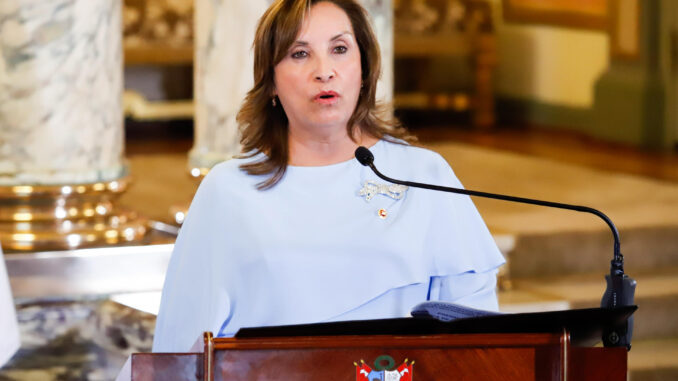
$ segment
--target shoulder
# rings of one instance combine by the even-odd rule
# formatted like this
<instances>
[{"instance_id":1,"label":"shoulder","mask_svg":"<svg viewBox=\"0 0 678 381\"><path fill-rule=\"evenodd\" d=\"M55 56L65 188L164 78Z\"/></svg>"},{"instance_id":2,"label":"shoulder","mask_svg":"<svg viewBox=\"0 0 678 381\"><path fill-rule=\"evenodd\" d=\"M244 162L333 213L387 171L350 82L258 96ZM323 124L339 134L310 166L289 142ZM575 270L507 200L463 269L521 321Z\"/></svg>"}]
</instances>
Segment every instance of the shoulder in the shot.
<instances>
[{"instance_id":1,"label":"shoulder","mask_svg":"<svg viewBox=\"0 0 678 381\"><path fill-rule=\"evenodd\" d=\"M259 192L256 187L260 179L256 176L251 176L239 168L243 163L243 159L231 159L214 165L202 180L192 200L185 224L191 224L193 219L209 221L213 218L221 221L226 210L230 213L245 201L256 199Z\"/></svg>"},{"instance_id":2,"label":"shoulder","mask_svg":"<svg viewBox=\"0 0 678 381\"><path fill-rule=\"evenodd\" d=\"M400 159L417 160L418 162L436 164L436 165L447 164L446 160L438 153L429 149L412 145L403 141L397 140L386 140L386 139L379 142L384 154L390 158L395 159Z\"/></svg>"},{"instance_id":3,"label":"shoulder","mask_svg":"<svg viewBox=\"0 0 678 381\"><path fill-rule=\"evenodd\" d=\"M258 160L258 156L246 158L234 158L219 163L212 167L201 183L201 187L203 183L210 186L227 187L231 187L235 185L240 186L248 184L255 184L262 179L257 176L248 175L243 169L239 168L244 164Z\"/></svg>"},{"instance_id":4,"label":"shoulder","mask_svg":"<svg viewBox=\"0 0 678 381\"><path fill-rule=\"evenodd\" d=\"M411 180L424 181L441 181L447 178L454 178L454 174L446 159L437 152L421 147L410 145L406 143L398 141L381 140L373 151L375 156L375 165L379 168L383 167L406 176Z\"/></svg>"},{"instance_id":5,"label":"shoulder","mask_svg":"<svg viewBox=\"0 0 678 381\"><path fill-rule=\"evenodd\" d=\"M238 159L234 158L217 164L213 166L201 182L194 199L227 200L241 198L257 192L257 185L262 179L258 176L253 176L248 174L240 168L241 165L254 159L251 158L245 159Z\"/></svg>"},{"instance_id":6,"label":"shoulder","mask_svg":"<svg viewBox=\"0 0 678 381\"><path fill-rule=\"evenodd\" d=\"M211 181L217 181L225 179L230 180L236 178L240 176L242 172L239 167L242 163L242 159L234 159L227 160L219 163L212 167L206 176L204 180Z\"/></svg>"}]
</instances>

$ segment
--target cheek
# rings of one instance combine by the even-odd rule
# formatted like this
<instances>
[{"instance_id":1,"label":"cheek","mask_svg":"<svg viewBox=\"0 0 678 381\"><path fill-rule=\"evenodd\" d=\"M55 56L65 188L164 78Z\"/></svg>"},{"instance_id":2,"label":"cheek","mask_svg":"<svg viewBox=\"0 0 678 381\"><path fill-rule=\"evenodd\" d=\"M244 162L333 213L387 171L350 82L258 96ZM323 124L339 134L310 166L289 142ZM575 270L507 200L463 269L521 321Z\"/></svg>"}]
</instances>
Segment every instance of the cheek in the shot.
<instances>
[{"instance_id":1,"label":"cheek","mask_svg":"<svg viewBox=\"0 0 678 381\"><path fill-rule=\"evenodd\" d=\"M351 86L355 91L355 95L359 94L361 90L362 80L362 72L360 63L356 64L358 65L352 65L351 69L350 70L350 78Z\"/></svg>"},{"instance_id":2,"label":"cheek","mask_svg":"<svg viewBox=\"0 0 678 381\"><path fill-rule=\"evenodd\" d=\"M350 76L354 85L357 84L359 92L360 87L362 83L362 70L360 58L360 55L358 55L352 59L349 70L350 70Z\"/></svg>"},{"instance_id":3,"label":"cheek","mask_svg":"<svg viewBox=\"0 0 678 381\"><path fill-rule=\"evenodd\" d=\"M275 84L276 94L281 98L285 98L289 96L289 94L293 93L296 87L294 83L297 83L297 76L294 71L284 68L276 68L275 73L274 86Z\"/></svg>"}]
</instances>

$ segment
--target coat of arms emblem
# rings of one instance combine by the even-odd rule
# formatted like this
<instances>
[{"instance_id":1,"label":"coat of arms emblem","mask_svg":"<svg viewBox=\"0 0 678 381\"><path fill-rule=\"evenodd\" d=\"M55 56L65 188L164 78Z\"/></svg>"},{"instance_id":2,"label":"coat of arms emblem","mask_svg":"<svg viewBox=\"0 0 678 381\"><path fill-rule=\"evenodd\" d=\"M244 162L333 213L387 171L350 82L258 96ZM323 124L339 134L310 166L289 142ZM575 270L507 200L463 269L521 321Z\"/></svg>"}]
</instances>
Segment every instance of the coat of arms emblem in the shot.
<instances>
[{"instance_id":1,"label":"coat of arms emblem","mask_svg":"<svg viewBox=\"0 0 678 381\"><path fill-rule=\"evenodd\" d=\"M395 362L392 357L385 355L378 357L374 362L374 369L368 365L361 359L360 364L353 362L356 369L356 381L413 381L413 370L414 360L408 363L408 359L405 359L401 365L395 366Z\"/></svg>"}]
</instances>

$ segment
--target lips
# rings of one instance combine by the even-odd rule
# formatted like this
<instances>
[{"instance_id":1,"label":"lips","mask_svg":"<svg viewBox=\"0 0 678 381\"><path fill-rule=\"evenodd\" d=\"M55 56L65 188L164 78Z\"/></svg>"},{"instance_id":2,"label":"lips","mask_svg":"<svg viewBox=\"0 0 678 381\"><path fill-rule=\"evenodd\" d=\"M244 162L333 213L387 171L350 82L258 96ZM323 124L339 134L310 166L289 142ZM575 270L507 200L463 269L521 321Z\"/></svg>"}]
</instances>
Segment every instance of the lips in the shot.
<instances>
[{"instance_id":1,"label":"lips","mask_svg":"<svg viewBox=\"0 0 678 381\"><path fill-rule=\"evenodd\" d=\"M339 94L333 91L323 91L315 95L314 100L315 102L323 104L330 104L336 102L339 97Z\"/></svg>"}]
</instances>

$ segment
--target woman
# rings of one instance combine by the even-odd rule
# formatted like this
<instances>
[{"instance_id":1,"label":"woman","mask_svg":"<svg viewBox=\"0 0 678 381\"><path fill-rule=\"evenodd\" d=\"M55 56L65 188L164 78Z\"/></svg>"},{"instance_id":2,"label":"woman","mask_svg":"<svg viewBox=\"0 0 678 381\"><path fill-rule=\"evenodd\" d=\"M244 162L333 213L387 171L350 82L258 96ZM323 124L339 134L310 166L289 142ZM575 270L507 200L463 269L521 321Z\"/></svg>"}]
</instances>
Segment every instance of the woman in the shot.
<instances>
[{"instance_id":1,"label":"woman","mask_svg":"<svg viewBox=\"0 0 678 381\"><path fill-rule=\"evenodd\" d=\"M168 270L155 334L154 351L185 351L204 330L216 331L219 336L233 336L240 327L408 316L413 305L428 299L448 300L483 309L496 309L496 270L504 261L469 197L398 187L383 183L353 158L354 149L363 144L376 154L376 165L391 176L452 186L461 186L444 159L433 152L407 145L408 133L379 118L374 99L380 66L379 49L363 9L352 0L276 0L261 18L254 42L254 87L249 93L238 116L241 126L244 157L216 165L201 183L179 237Z\"/></svg>"}]
</instances>

